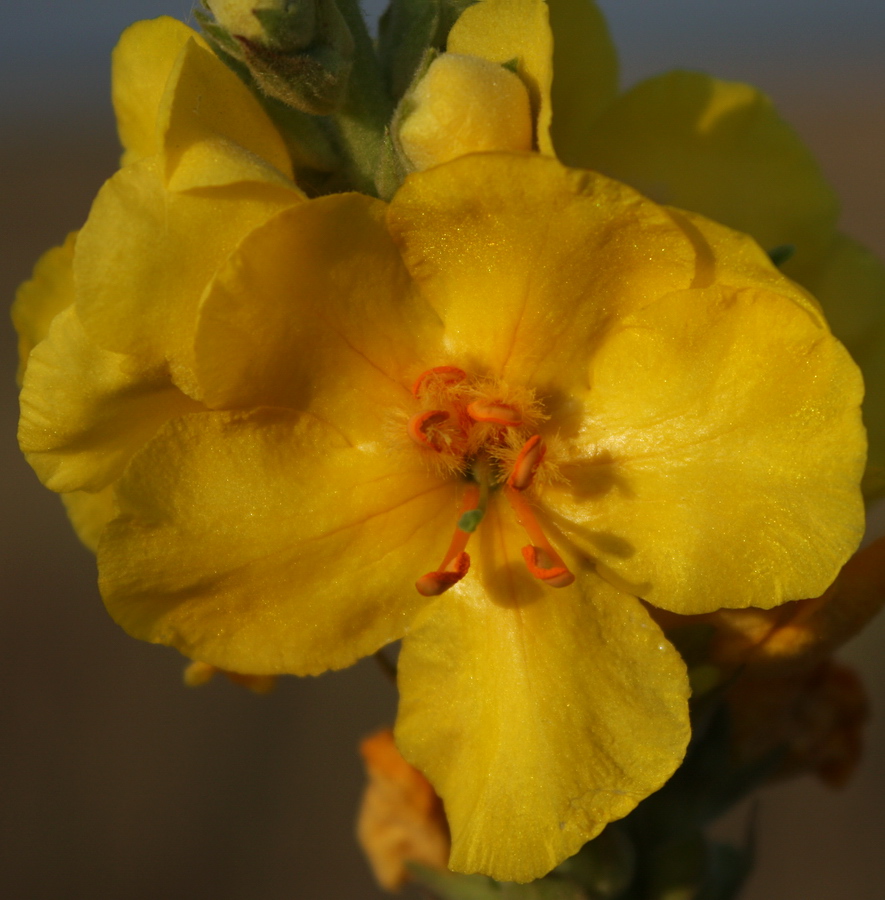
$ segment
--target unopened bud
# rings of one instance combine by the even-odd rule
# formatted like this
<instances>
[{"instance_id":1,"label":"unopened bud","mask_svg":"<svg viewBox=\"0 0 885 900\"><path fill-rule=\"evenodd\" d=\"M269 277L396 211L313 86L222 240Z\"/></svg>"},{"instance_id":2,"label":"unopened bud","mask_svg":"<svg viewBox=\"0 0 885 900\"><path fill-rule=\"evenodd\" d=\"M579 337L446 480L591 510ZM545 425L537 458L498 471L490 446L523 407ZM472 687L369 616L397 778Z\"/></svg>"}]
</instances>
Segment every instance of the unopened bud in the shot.
<instances>
[{"instance_id":1,"label":"unopened bud","mask_svg":"<svg viewBox=\"0 0 885 900\"><path fill-rule=\"evenodd\" d=\"M215 23L203 23L208 35L227 53L246 65L261 90L291 107L313 115L328 115L336 110L344 98L353 61L354 43L351 33L334 0L203 0L215 18Z\"/></svg>"},{"instance_id":2,"label":"unopened bud","mask_svg":"<svg viewBox=\"0 0 885 900\"><path fill-rule=\"evenodd\" d=\"M450 836L441 801L423 775L403 759L395 745L391 731L385 729L364 740L360 748L369 778L360 811L357 830L358 838L379 883L388 890L396 890L409 878L408 863L419 863L434 870L446 869L450 848Z\"/></svg>"},{"instance_id":3,"label":"unopened bud","mask_svg":"<svg viewBox=\"0 0 885 900\"><path fill-rule=\"evenodd\" d=\"M397 136L403 154L414 169L422 170L469 153L488 151L528 151L532 149L533 130L529 94L521 79L507 68L478 57L454 54L442 54L432 61L424 74L403 101L404 109Z\"/></svg>"}]
</instances>

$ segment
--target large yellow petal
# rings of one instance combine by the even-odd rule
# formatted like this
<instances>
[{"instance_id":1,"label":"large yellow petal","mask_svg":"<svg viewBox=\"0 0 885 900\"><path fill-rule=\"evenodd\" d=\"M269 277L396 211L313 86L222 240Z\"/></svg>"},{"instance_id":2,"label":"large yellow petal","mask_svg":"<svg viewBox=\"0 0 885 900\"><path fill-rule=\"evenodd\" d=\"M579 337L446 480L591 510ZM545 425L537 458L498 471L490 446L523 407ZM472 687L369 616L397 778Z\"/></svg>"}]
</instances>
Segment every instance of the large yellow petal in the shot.
<instances>
[{"instance_id":1,"label":"large yellow petal","mask_svg":"<svg viewBox=\"0 0 885 900\"><path fill-rule=\"evenodd\" d=\"M121 516L107 526L98 549L102 593L113 617L135 637L175 646L184 654L227 670L261 674L310 674L347 665L400 637L415 611L426 601L415 589L414 580L439 563L458 512L456 487L428 473L414 456L391 453L384 443L352 447L338 432L313 418L285 410L262 409L249 414L207 412L172 420L132 463L117 488Z\"/></svg>"},{"instance_id":2,"label":"large yellow petal","mask_svg":"<svg viewBox=\"0 0 885 900\"><path fill-rule=\"evenodd\" d=\"M445 323L449 362L467 368L483 367L490 373L550 394L586 385L586 361L592 345L621 316L673 290L689 287L695 277L697 260L694 244L669 214L628 187L592 173L567 169L555 160L534 155L483 154L465 157L408 178L391 203L388 222L414 280Z\"/></svg>"},{"instance_id":3,"label":"large yellow petal","mask_svg":"<svg viewBox=\"0 0 885 900\"><path fill-rule=\"evenodd\" d=\"M118 513L116 506L115 491L113 484L97 492L78 491L62 494L61 498L70 521L77 535L85 546L92 551L96 552L103 529Z\"/></svg>"},{"instance_id":4,"label":"large yellow petal","mask_svg":"<svg viewBox=\"0 0 885 900\"><path fill-rule=\"evenodd\" d=\"M46 486L55 491L100 490L119 476L130 458L167 419L201 408L172 384L166 370L144 370L133 358L103 350L90 341L79 322L74 305L57 315L47 338L32 352L22 391L19 442L30 464Z\"/></svg>"},{"instance_id":5,"label":"large yellow petal","mask_svg":"<svg viewBox=\"0 0 885 900\"><path fill-rule=\"evenodd\" d=\"M845 345L862 370L865 383L863 410L869 441L868 463L864 481L865 494L872 496L885 491L885 266L863 246L845 235L837 235L827 251L802 268L790 271L791 275L812 292L819 301L835 334Z\"/></svg>"},{"instance_id":6,"label":"large yellow petal","mask_svg":"<svg viewBox=\"0 0 885 900\"><path fill-rule=\"evenodd\" d=\"M814 313L787 296L753 288L714 287L676 293L637 313L603 343L591 363L590 388L584 399L586 418L575 452L584 458L562 468L570 486L549 488L544 500L561 516L560 527L597 559L608 578L658 606L685 614L711 611L719 607L773 606L787 600L820 595L858 544L863 530L863 511L858 485L864 462L865 441L859 413L862 387L857 368Z\"/></svg>"},{"instance_id":7,"label":"large yellow petal","mask_svg":"<svg viewBox=\"0 0 885 900\"><path fill-rule=\"evenodd\" d=\"M168 362L178 383L188 390L195 390L192 384L193 343L198 303L208 282L245 235L282 209L302 201L300 193L271 185L243 184L184 194L165 190L159 160L152 158L124 168L105 184L98 195L78 241L74 269L79 317L90 336L108 349L139 356L146 367L159 367Z\"/></svg>"},{"instance_id":8,"label":"large yellow petal","mask_svg":"<svg viewBox=\"0 0 885 900\"><path fill-rule=\"evenodd\" d=\"M291 161L284 141L258 100L238 77L201 43L190 39L179 54L169 78L158 114L157 126L165 155L165 172L170 190L183 190L242 182L275 183L293 190Z\"/></svg>"},{"instance_id":9,"label":"large yellow petal","mask_svg":"<svg viewBox=\"0 0 885 900\"><path fill-rule=\"evenodd\" d=\"M692 210L752 235L766 251L788 244L796 246L796 263L815 257L829 242L838 212L837 201L814 160L792 129L780 118L768 98L749 85L720 81L698 73L674 72L642 82L615 102L596 123L586 143L586 157L581 163L632 185L659 202Z\"/></svg>"},{"instance_id":10,"label":"large yellow petal","mask_svg":"<svg viewBox=\"0 0 885 900\"><path fill-rule=\"evenodd\" d=\"M124 31L112 55L112 96L120 139L125 149L121 164L126 165L160 152L162 144L157 132L157 117L169 77L183 48L191 39L205 48L205 43L194 31L179 21L166 15L157 19L137 22Z\"/></svg>"},{"instance_id":11,"label":"large yellow petal","mask_svg":"<svg viewBox=\"0 0 885 900\"><path fill-rule=\"evenodd\" d=\"M470 551L475 565L465 579L421 612L403 642L397 675L401 696L396 732L397 742L405 757L427 775L444 802L453 840L450 867L461 872L482 872L500 880L525 882L541 876L576 851L610 821L626 815L642 799L662 785L681 761L689 735L685 665L640 603L585 570L573 586L556 590L534 583L525 570L518 547L527 541L506 513L495 506L480 527Z\"/></svg>"},{"instance_id":12,"label":"large yellow petal","mask_svg":"<svg viewBox=\"0 0 885 900\"><path fill-rule=\"evenodd\" d=\"M617 55L603 15L593 0L547 0L553 39L553 79L551 93L552 118L550 133L557 157L567 165L586 166L586 143L596 120L604 109L616 98L618 89Z\"/></svg>"},{"instance_id":13,"label":"large yellow petal","mask_svg":"<svg viewBox=\"0 0 885 900\"><path fill-rule=\"evenodd\" d=\"M482 0L464 11L450 31L446 47L449 52L480 57L496 63L516 62L517 71L529 90L533 114L536 122L536 138L540 151L548 156L554 154L550 131L552 115L551 98L551 87L553 80L553 36L550 27L548 6L543 0Z\"/></svg>"},{"instance_id":14,"label":"large yellow petal","mask_svg":"<svg viewBox=\"0 0 885 900\"><path fill-rule=\"evenodd\" d=\"M62 246L53 248L43 254L35 265L31 278L19 287L11 311L12 320L18 334L19 365L17 372L17 381L21 386L30 353L35 346L46 337L51 323L58 313L74 302L74 285L72 273L72 263L77 234L71 232Z\"/></svg>"},{"instance_id":15,"label":"large yellow petal","mask_svg":"<svg viewBox=\"0 0 885 900\"><path fill-rule=\"evenodd\" d=\"M377 440L392 424L391 415L410 410L414 400L409 389L418 374L436 364L443 331L438 318L417 293L384 224L385 204L362 195L346 194L321 198L283 212L246 238L216 279L202 304L196 349L198 373L205 402L213 407L240 408L268 405L308 410L355 440ZM398 431L405 438L405 423L400 421Z\"/></svg>"}]
</instances>

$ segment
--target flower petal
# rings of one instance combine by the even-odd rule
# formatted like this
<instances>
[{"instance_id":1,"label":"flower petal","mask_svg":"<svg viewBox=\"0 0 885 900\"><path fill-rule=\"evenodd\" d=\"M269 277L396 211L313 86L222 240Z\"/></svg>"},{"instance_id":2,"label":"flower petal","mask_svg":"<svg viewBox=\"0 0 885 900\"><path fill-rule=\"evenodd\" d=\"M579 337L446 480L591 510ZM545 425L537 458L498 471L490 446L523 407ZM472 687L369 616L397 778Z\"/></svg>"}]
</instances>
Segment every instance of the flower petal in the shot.
<instances>
[{"instance_id":1,"label":"flower petal","mask_svg":"<svg viewBox=\"0 0 885 900\"><path fill-rule=\"evenodd\" d=\"M308 410L348 435L351 440L378 440L392 411L406 409L413 399L409 390L417 374L438 361L435 350L441 346L442 329L437 316L417 294L384 225L385 204L362 195L346 194L320 198L284 212L248 236L216 279L202 304L196 348L199 379L206 402L213 407L239 408L266 405Z\"/></svg>"},{"instance_id":2,"label":"flower petal","mask_svg":"<svg viewBox=\"0 0 885 900\"><path fill-rule=\"evenodd\" d=\"M170 190L183 190L242 182L275 183L293 190L291 161L284 141L257 99L240 79L201 42L189 39L174 65L158 112L157 127L162 137L165 154L165 173Z\"/></svg>"},{"instance_id":3,"label":"flower petal","mask_svg":"<svg viewBox=\"0 0 885 900\"><path fill-rule=\"evenodd\" d=\"M17 373L17 383L22 383L30 352L47 334L51 323L58 313L74 302L74 286L72 274L72 263L77 233L70 233L62 246L53 248L43 254L35 265L32 277L18 288L11 312L13 323L18 334L19 367Z\"/></svg>"},{"instance_id":4,"label":"flower petal","mask_svg":"<svg viewBox=\"0 0 885 900\"><path fill-rule=\"evenodd\" d=\"M167 419L199 409L200 405L173 386L165 370L143 370L133 358L103 350L90 341L79 322L74 305L57 315L47 338L32 352L21 395L20 445L30 463L46 486L55 491L99 490L120 476L129 459Z\"/></svg>"},{"instance_id":5,"label":"flower petal","mask_svg":"<svg viewBox=\"0 0 885 900\"><path fill-rule=\"evenodd\" d=\"M547 0L553 39L553 78L551 94L552 116L550 130L557 157L567 165L583 166L587 158L586 143L596 120L604 109L616 99L618 88L618 69L616 52L603 15L593 0Z\"/></svg>"},{"instance_id":6,"label":"flower petal","mask_svg":"<svg viewBox=\"0 0 885 900\"><path fill-rule=\"evenodd\" d=\"M541 153L552 156L554 152L550 132L552 113L550 95L553 78L553 36L550 28L548 6L543 0L484 0L466 8L450 31L447 43L447 52L476 56L501 64L516 60L517 72L528 88L536 124L536 137Z\"/></svg>"},{"instance_id":7,"label":"flower petal","mask_svg":"<svg viewBox=\"0 0 885 900\"><path fill-rule=\"evenodd\" d=\"M639 602L586 571L571 588L551 589L532 582L520 559L519 544L526 542L506 516L493 507L477 533L478 547L471 548L481 580L473 573L420 613L403 643L397 674L401 698L395 737L404 756L426 774L443 799L453 838L450 867L461 872L481 871L499 880L524 882L542 876L599 832L607 822L624 816L643 798L661 786L680 762L689 737L685 664Z\"/></svg>"},{"instance_id":8,"label":"flower petal","mask_svg":"<svg viewBox=\"0 0 885 900\"><path fill-rule=\"evenodd\" d=\"M85 546L95 553L105 525L118 515L113 484L97 492L76 491L62 494L61 498L70 521L77 535Z\"/></svg>"},{"instance_id":9,"label":"flower petal","mask_svg":"<svg viewBox=\"0 0 885 900\"><path fill-rule=\"evenodd\" d=\"M858 484L864 461L865 442L859 414L862 385L855 365L813 312L793 300L787 280L784 294L718 284L712 287L676 293L639 312L603 343L592 362L580 461L562 470L571 487L553 487L544 498L565 520L580 523L570 535L597 558L615 582L660 607L685 614L750 605L768 608L787 600L822 594L859 542L863 529L863 511Z\"/></svg>"},{"instance_id":10,"label":"flower petal","mask_svg":"<svg viewBox=\"0 0 885 900\"><path fill-rule=\"evenodd\" d=\"M595 124L587 143L583 164L632 185L659 202L697 212L753 236L766 251L788 244L796 246L796 263L810 259L823 250L831 237L838 211L836 198L809 152L763 94L747 84L720 81L699 73L674 72L642 82L615 102Z\"/></svg>"},{"instance_id":11,"label":"flower petal","mask_svg":"<svg viewBox=\"0 0 885 900\"><path fill-rule=\"evenodd\" d=\"M111 615L135 637L175 646L184 654L227 670L260 674L312 674L350 664L400 636L424 600L413 581L441 558L459 506L455 485L443 483L408 456L390 453L385 445L352 447L334 430L311 417L284 410L263 409L250 414L202 413L173 420L133 461L117 488L121 516L107 526L98 551L102 593Z\"/></svg>"},{"instance_id":12,"label":"flower petal","mask_svg":"<svg viewBox=\"0 0 885 900\"><path fill-rule=\"evenodd\" d=\"M178 383L191 390L189 371L193 364L193 342L198 302L207 283L244 236L283 208L301 202L301 194L270 185L233 185L198 194L182 194L165 190L158 160L152 158L123 169L107 182L98 195L78 240L74 266L78 311L85 329L94 340L108 349L141 357L147 367L161 367L167 360Z\"/></svg>"},{"instance_id":13,"label":"flower petal","mask_svg":"<svg viewBox=\"0 0 885 900\"><path fill-rule=\"evenodd\" d=\"M802 269L790 271L790 275L810 290L820 302L835 335L844 343L863 373L865 384L863 411L869 442L867 469L864 479L864 490L869 498L885 491L885 266L868 250L847 236L837 235L828 250Z\"/></svg>"},{"instance_id":14,"label":"flower petal","mask_svg":"<svg viewBox=\"0 0 885 900\"><path fill-rule=\"evenodd\" d=\"M447 346L456 365L459 359L486 367L493 374L541 390L563 390L586 386L587 359L591 346L616 319L668 292L688 287L696 275L696 254L692 243L668 213L625 186L592 173L566 169L555 160L532 155L483 154L465 157L408 178L391 203L388 221L393 237L401 244L404 261L425 297L445 322Z\"/></svg>"},{"instance_id":15,"label":"flower petal","mask_svg":"<svg viewBox=\"0 0 885 900\"><path fill-rule=\"evenodd\" d=\"M122 165L134 163L139 159L157 154L162 148L157 132L157 116L169 77L183 48L191 39L202 46L206 46L197 33L179 21L166 15L156 19L137 22L124 31L113 53L112 60L112 96L120 139L125 149Z\"/></svg>"}]
</instances>

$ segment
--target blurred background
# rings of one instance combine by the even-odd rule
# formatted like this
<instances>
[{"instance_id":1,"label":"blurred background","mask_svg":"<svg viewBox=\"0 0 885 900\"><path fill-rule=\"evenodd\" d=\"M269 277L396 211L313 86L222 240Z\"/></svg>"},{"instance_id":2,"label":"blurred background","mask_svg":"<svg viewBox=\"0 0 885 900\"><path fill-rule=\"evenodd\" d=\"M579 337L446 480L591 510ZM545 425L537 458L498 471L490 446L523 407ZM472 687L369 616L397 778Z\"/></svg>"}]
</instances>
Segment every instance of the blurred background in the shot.
<instances>
[{"instance_id":1,"label":"blurred background","mask_svg":"<svg viewBox=\"0 0 885 900\"><path fill-rule=\"evenodd\" d=\"M255 697L223 680L195 691L181 685L182 660L176 653L131 641L105 616L95 585L94 561L72 535L57 498L42 488L15 448L14 337L9 327L0 330L2 516L0 637L0 896L14 900L85 897L95 900L179 900L208 897L218 900L367 900L381 896L355 846L352 822L363 780L356 749L360 737L394 719L395 693L372 661L319 679L285 679L271 697ZM885 4L877 0L603 0L621 54L624 85L672 67L699 69L761 85L812 147L843 200L845 229L885 256ZM134 19L170 14L189 21L190 0L31 0L5 4L0 16L0 228L0 294L9 301L41 252L82 223L98 185L115 169L117 147L109 100L109 54L121 30ZM863 672L875 706L864 765L847 790L832 793L809 778L766 791L758 811L759 863L744 900L881 900L885 891L885 622L879 621L842 654Z\"/></svg>"}]
</instances>

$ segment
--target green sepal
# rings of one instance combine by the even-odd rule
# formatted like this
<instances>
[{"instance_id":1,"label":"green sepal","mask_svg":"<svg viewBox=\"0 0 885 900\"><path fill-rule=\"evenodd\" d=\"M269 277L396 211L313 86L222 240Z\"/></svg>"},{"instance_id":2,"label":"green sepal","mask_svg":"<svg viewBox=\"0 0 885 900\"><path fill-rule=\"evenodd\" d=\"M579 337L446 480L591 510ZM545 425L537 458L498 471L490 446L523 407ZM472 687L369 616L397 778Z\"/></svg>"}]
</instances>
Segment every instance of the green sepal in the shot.
<instances>
[{"instance_id":1,"label":"green sepal","mask_svg":"<svg viewBox=\"0 0 885 900\"><path fill-rule=\"evenodd\" d=\"M413 82L416 73L427 50L444 51L450 30L461 13L477 0L391 0L390 4L381 17L379 24L378 53L387 88L394 101L400 100Z\"/></svg>"},{"instance_id":2,"label":"green sepal","mask_svg":"<svg viewBox=\"0 0 885 900\"><path fill-rule=\"evenodd\" d=\"M242 51L239 43L223 28L214 21L210 15L199 10L194 10L194 17L212 46L217 46L233 58L242 59Z\"/></svg>"},{"instance_id":3,"label":"green sepal","mask_svg":"<svg viewBox=\"0 0 885 900\"><path fill-rule=\"evenodd\" d=\"M264 93L299 111L318 116L329 115L340 107L346 94L353 63L352 58L346 55L337 47L323 43L312 44L303 50L291 51L240 38L244 57L257 84Z\"/></svg>"},{"instance_id":4,"label":"green sepal","mask_svg":"<svg viewBox=\"0 0 885 900\"><path fill-rule=\"evenodd\" d=\"M317 25L316 4L312 2L289 4L285 9L259 8L252 10L252 15L259 21L269 44L289 50L306 48L317 39Z\"/></svg>"},{"instance_id":5,"label":"green sepal","mask_svg":"<svg viewBox=\"0 0 885 900\"><path fill-rule=\"evenodd\" d=\"M273 121L285 141L295 170L315 170L322 173L328 173L340 168L342 164L341 154L336 147L334 133L328 120L306 114L266 94L258 87L249 68L238 54L242 46L203 13L195 10L195 17L200 24L207 42L220 60L232 70L257 98ZM237 52L230 52L229 46L231 42Z\"/></svg>"},{"instance_id":6,"label":"green sepal","mask_svg":"<svg viewBox=\"0 0 885 900\"><path fill-rule=\"evenodd\" d=\"M791 244L784 244L776 247L769 251L768 255L774 265L778 267L782 266L787 262L795 255L796 249L795 245Z\"/></svg>"}]
</instances>

